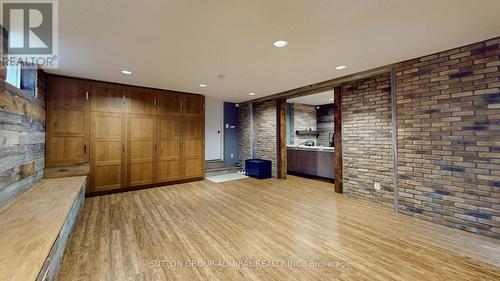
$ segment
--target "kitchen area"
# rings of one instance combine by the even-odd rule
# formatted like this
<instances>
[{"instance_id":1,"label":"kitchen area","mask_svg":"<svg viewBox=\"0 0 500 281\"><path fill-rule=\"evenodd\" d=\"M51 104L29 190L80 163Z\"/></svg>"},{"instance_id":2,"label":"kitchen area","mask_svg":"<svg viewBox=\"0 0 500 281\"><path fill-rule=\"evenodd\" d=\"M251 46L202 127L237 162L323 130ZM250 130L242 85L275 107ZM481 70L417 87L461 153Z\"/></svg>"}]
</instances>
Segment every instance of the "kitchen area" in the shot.
<instances>
[{"instance_id":1,"label":"kitchen area","mask_svg":"<svg viewBox=\"0 0 500 281\"><path fill-rule=\"evenodd\" d=\"M333 181L334 177L335 150L334 145L334 108L333 104L334 90L287 100L286 113L286 117L287 161L287 170L288 174L315 178Z\"/></svg>"}]
</instances>

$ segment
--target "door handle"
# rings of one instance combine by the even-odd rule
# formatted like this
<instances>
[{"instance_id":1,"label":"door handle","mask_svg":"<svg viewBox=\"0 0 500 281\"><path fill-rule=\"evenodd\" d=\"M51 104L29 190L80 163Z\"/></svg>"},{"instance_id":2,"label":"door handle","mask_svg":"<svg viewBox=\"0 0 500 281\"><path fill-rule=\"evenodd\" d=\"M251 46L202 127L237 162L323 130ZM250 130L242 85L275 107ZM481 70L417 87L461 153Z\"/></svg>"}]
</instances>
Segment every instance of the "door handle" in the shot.
<instances>
[{"instance_id":1,"label":"door handle","mask_svg":"<svg viewBox=\"0 0 500 281\"><path fill-rule=\"evenodd\" d=\"M87 154L87 146L85 143L83 147L84 151L84 154Z\"/></svg>"}]
</instances>

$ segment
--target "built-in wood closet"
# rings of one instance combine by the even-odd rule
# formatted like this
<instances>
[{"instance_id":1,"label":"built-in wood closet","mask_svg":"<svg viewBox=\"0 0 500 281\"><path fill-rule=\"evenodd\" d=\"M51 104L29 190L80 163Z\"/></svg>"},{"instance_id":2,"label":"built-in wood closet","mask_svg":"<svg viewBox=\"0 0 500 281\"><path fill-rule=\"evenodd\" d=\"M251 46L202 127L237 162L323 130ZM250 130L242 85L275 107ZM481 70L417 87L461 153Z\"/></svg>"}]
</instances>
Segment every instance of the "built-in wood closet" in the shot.
<instances>
[{"instance_id":1,"label":"built-in wood closet","mask_svg":"<svg viewBox=\"0 0 500 281\"><path fill-rule=\"evenodd\" d=\"M98 82L49 75L48 84L46 161L46 167L70 167L74 165L87 166L90 177L88 193L98 193L138 188L202 178L204 174L204 97L199 95Z\"/></svg>"}]
</instances>

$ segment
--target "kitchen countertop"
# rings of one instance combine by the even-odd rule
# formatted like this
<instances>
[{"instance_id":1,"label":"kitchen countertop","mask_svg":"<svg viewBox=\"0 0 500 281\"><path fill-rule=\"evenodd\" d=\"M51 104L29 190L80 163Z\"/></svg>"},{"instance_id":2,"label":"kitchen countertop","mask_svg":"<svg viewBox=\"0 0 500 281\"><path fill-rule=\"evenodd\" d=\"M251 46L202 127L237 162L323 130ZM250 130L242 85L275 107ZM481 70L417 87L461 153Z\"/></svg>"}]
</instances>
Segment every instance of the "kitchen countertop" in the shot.
<instances>
[{"instance_id":1,"label":"kitchen countertop","mask_svg":"<svg viewBox=\"0 0 500 281\"><path fill-rule=\"evenodd\" d=\"M302 150L314 151L329 152L334 152L335 150L335 148L333 147L315 146L294 145L293 145L287 145L287 149Z\"/></svg>"}]
</instances>

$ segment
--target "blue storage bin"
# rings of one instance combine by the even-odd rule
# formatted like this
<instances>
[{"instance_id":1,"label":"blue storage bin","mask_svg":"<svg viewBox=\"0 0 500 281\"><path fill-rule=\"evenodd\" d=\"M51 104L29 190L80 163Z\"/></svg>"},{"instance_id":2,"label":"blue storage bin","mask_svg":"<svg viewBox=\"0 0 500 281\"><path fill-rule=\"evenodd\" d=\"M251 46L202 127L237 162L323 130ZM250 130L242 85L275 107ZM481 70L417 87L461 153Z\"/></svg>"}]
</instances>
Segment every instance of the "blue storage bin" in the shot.
<instances>
[{"instance_id":1,"label":"blue storage bin","mask_svg":"<svg viewBox=\"0 0 500 281\"><path fill-rule=\"evenodd\" d=\"M245 159L245 164L246 174L249 176L254 177L260 179L271 178L272 176L272 161L268 160L260 159L247 159L246 161Z\"/></svg>"}]
</instances>

